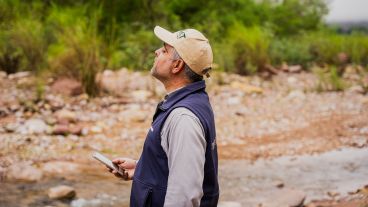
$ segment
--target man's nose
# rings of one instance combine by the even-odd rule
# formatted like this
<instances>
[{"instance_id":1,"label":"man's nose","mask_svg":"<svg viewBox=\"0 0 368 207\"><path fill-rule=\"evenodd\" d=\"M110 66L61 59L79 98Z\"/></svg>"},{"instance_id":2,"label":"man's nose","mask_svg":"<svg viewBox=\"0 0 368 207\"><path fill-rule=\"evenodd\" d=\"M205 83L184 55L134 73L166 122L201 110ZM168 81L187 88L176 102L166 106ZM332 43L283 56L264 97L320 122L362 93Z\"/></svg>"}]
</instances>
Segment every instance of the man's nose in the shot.
<instances>
[{"instance_id":1,"label":"man's nose","mask_svg":"<svg viewBox=\"0 0 368 207\"><path fill-rule=\"evenodd\" d=\"M160 49L156 49L158 50L154 50L156 51L154 52L156 57L160 54Z\"/></svg>"}]
</instances>

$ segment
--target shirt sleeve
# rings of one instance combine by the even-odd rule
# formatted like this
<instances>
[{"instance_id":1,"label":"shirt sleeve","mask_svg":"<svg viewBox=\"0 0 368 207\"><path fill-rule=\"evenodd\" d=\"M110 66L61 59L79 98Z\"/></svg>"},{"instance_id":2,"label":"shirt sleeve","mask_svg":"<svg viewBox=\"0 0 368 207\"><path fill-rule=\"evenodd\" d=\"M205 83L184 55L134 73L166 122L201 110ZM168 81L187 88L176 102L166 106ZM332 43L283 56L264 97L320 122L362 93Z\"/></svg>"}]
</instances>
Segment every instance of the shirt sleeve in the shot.
<instances>
[{"instance_id":1,"label":"shirt sleeve","mask_svg":"<svg viewBox=\"0 0 368 207\"><path fill-rule=\"evenodd\" d=\"M203 186L205 156L206 142L203 128L198 118L188 109L181 107L173 110L168 117L165 122L161 132L161 145L166 153L168 158L169 175L168 179L168 183L164 206L167 207L195 207L199 206L203 193L202 184Z\"/></svg>"}]
</instances>

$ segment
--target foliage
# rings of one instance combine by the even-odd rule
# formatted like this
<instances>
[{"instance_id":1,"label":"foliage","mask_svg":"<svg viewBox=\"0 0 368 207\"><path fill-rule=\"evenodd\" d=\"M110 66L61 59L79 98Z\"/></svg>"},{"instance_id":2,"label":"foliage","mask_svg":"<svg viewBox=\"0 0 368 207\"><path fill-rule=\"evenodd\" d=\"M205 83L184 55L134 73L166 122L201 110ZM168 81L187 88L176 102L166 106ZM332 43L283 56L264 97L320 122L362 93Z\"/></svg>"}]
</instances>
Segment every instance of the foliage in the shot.
<instances>
[{"instance_id":1,"label":"foliage","mask_svg":"<svg viewBox=\"0 0 368 207\"><path fill-rule=\"evenodd\" d=\"M268 33L261 28L256 26L249 28L242 26L242 24L237 23L230 27L227 36L228 42L225 43L224 47L229 47L230 53L228 57L233 59L227 60L235 65L229 65L234 67L236 72L240 74L251 74L257 71L257 68L262 68L269 62L268 51L269 46L270 42L270 37Z\"/></svg>"},{"instance_id":2,"label":"foliage","mask_svg":"<svg viewBox=\"0 0 368 207\"><path fill-rule=\"evenodd\" d=\"M317 86L317 91L340 91L345 89L346 88L346 84L342 78L338 73L338 71L336 67L332 66L324 68L314 67L312 71L316 74L317 74L319 78L319 82Z\"/></svg>"},{"instance_id":3,"label":"foliage","mask_svg":"<svg viewBox=\"0 0 368 207\"><path fill-rule=\"evenodd\" d=\"M335 65L340 68L340 63L336 56L344 52L349 58L349 62L366 66L368 62L368 39L365 33L356 33L342 35L333 30L327 30L321 21L327 12L325 1L321 0L225 0L221 1L189 0L116 0L112 1L84 0L33 0L29 1L13 0L0 0L0 69L10 73L25 70L31 70L38 74L49 70L55 75L72 76L82 81L86 91L92 95L98 93L94 78L96 73L104 68L115 69L126 67L137 70L148 70L152 65L155 48L160 47L160 42L151 31L155 25L160 25L172 31L187 28L195 28L203 32L209 39L214 52L214 59L218 69L243 74L251 74L263 69L268 64L280 64L284 62L306 66L314 63Z\"/></svg>"}]
</instances>

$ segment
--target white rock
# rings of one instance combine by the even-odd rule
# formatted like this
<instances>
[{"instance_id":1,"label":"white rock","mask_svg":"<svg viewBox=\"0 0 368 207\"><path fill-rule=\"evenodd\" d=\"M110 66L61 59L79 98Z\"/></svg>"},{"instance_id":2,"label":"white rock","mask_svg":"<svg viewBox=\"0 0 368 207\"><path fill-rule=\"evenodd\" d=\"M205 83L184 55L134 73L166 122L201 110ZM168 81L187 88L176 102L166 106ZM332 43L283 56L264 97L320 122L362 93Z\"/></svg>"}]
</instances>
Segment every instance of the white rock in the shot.
<instances>
[{"instance_id":1,"label":"white rock","mask_svg":"<svg viewBox=\"0 0 368 207\"><path fill-rule=\"evenodd\" d=\"M29 119L31 120L27 120L24 124L19 127L18 126L17 132L21 134L41 134L50 131L50 128L43 120L39 119Z\"/></svg>"}]
</instances>

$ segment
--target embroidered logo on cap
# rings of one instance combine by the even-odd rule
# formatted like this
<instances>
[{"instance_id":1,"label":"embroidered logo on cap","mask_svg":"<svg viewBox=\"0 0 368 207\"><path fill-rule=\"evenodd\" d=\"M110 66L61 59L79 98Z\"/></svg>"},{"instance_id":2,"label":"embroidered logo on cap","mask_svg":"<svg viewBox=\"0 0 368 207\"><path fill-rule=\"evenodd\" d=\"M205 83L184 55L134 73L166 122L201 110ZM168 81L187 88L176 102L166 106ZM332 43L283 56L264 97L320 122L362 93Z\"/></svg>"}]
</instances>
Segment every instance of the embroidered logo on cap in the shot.
<instances>
[{"instance_id":1,"label":"embroidered logo on cap","mask_svg":"<svg viewBox=\"0 0 368 207\"><path fill-rule=\"evenodd\" d=\"M178 31L177 35L177 39L186 38L185 32L183 31Z\"/></svg>"}]
</instances>

